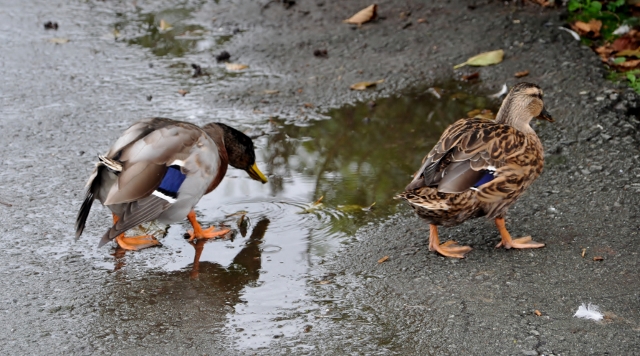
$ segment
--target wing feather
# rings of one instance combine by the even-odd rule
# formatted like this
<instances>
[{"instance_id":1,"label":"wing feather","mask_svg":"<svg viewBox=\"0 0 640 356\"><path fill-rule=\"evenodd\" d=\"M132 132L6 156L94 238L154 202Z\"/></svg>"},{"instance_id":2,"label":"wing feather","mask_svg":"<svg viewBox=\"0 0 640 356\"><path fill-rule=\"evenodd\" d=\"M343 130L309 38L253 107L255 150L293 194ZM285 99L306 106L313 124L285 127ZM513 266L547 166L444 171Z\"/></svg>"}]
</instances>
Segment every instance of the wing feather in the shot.
<instances>
[{"instance_id":1,"label":"wing feather","mask_svg":"<svg viewBox=\"0 0 640 356\"><path fill-rule=\"evenodd\" d=\"M524 152L528 143L526 135L509 126L495 123L494 121L480 118L458 120L446 129L439 141L425 158L421 167L416 173L411 183L407 186L406 190L411 190L426 186L437 187L439 192L448 193L459 193L470 189L483 175L482 171L488 170L495 171L496 181L501 175L501 167L505 166L509 159ZM498 180L494 183L502 182L499 191L503 192L515 190L515 187L508 187L509 180Z\"/></svg>"}]
</instances>

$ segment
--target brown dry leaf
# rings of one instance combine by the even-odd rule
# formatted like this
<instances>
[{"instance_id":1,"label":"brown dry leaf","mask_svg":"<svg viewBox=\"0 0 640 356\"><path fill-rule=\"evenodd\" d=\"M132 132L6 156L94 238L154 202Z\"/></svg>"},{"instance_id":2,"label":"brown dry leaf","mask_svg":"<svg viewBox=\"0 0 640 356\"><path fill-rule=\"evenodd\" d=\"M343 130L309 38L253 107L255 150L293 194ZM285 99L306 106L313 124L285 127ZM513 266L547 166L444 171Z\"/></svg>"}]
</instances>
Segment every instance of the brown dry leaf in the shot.
<instances>
[{"instance_id":1,"label":"brown dry leaf","mask_svg":"<svg viewBox=\"0 0 640 356\"><path fill-rule=\"evenodd\" d=\"M572 29L577 32L581 35L584 36L588 35L588 37L596 38L600 36L600 31L602 27L602 22L598 20L592 19L587 23L581 21L577 21L571 25Z\"/></svg>"},{"instance_id":2,"label":"brown dry leaf","mask_svg":"<svg viewBox=\"0 0 640 356\"><path fill-rule=\"evenodd\" d=\"M64 44L69 42L69 39L65 38L53 38L49 39L49 42L57 44Z\"/></svg>"},{"instance_id":3,"label":"brown dry leaf","mask_svg":"<svg viewBox=\"0 0 640 356\"><path fill-rule=\"evenodd\" d=\"M163 19L162 20L161 18L159 27L160 31L164 31L162 32L168 31L172 29L172 26L167 22Z\"/></svg>"},{"instance_id":4,"label":"brown dry leaf","mask_svg":"<svg viewBox=\"0 0 640 356\"><path fill-rule=\"evenodd\" d=\"M181 89L177 91L179 92L178 93L182 95L183 96L184 96L189 93L189 91Z\"/></svg>"},{"instance_id":5,"label":"brown dry leaf","mask_svg":"<svg viewBox=\"0 0 640 356\"><path fill-rule=\"evenodd\" d=\"M377 263L382 263L388 260L389 258L389 256L385 256L383 257L377 261L379 262Z\"/></svg>"},{"instance_id":6,"label":"brown dry leaf","mask_svg":"<svg viewBox=\"0 0 640 356\"><path fill-rule=\"evenodd\" d=\"M529 71L527 70L523 70L525 71L520 71L515 73L514 76L517 78L521 78L526 76L529 75Z\"/></svg>"},{"instance_id":7,"label":"brown dry leaf","mask_svg":"<svg viewBox=\"0 0 640 356\"><path fill-rule=\"evenodd\" d=\"M421 18L417 20L417 23L423 23L427 22L427 20L423 18Z\"/></svg>"},{"instance_id":8,"label":"brown dry leaf","mask_svg":"<svg viewBox=\"0 0 640 356\"><path fill-rule=\"evenodd\" d=\"M632 49L627 49L616 53L616 56L623 57L629 57L633 56L639 58L640 58L640 49L630 50Z\"/></svg>"},{"instance_id":9,"label":"brown dry leaf","mask_svg":"<svg viewBox=\"0 0 640 356\"><path fill-rule=\"evenodd\" d=\"M540 316L543 314L538 310L535 310L534 313L535 315Z\"/></svg>"},{"instance_id":10,"label":"brown dry leaf","mask_svg":"<svg viewBox=\"0 0 640 356\"><path fill-rule=\"evenodd\" d=\"M248 65L235 63L225 63L227 70L236 71L240 71L245 69L249 67Z\"/></svg>"},{"instance_id":11,"label":"brown dry leaf","mask_svg":"<svg viewBox=\"0 0 640 356\"><path fill-rule=\"evenodd\" d=\"M368 81L356 83L350 86L350 89L355 90L363 90L367 89L367 88L384 82L384 79L380 79L382 80L374 81Z\"/></svg>"},{"instance_id":12,"label":"brown dry leaf","mask_svg":"<svg viewBox=\"0 0 640 356\"><path fill-rule=\"evenodd\" d=\"M594 256L593 259L593 261L602 261L605 259L601 256Z\"/></svg>"},{"instance_id":13,"label":"brown dry leaf","mask_svg":"<svg viewBox=\"0 0 640 356\"><path fill-rule=\"evenodd\" d=\"M617 67L625 69L632 69L638 67L640 64L640 59L636 59L634 60L630 60L620 63L614 65L617 66Z\"/></svg>"},{"instance_id":14,"label":"brown dry leaf","mask_svg":"<svg viewBox=\"0 0 640 356\"><path fill-rule=\"evenodd\" d=\"M305 103L302 105L306 108L314 108L314 105L311 103Z\"/></svg>"},{"instance_id":15,"label":"brown dry leaf","mask_svg":"<svg viewBox=\"0 0 640 356\"><path fill-rule=\"evenodd\" d=\"M479 77L479 72L475 72L467 75L463 75L462 78L463 80L468 81L476 79L480 78Z\"/></svg>"},{"instance_id":16,"label":"brown dry leaf","mask_svg":"<svg viewBox=\"0 0 640 356\"><path fill-rule=\"evenodd\" d=\"M551 7L555 5L555 1L545 0L529 0L543 7Z\"/></svg>"},{"instance_id":17,"label":"brown dry leaf","mask_svg":"<svg viewBox=\"0 0 640 356\"><path fill-rule=\"evenodd\" d=\"M365 8L354 15L348 19L344 20L343 23L355 24L360 25L369 21L375 18L377 14L377 5L373 4Z\"/></svg>"}]
</instances>

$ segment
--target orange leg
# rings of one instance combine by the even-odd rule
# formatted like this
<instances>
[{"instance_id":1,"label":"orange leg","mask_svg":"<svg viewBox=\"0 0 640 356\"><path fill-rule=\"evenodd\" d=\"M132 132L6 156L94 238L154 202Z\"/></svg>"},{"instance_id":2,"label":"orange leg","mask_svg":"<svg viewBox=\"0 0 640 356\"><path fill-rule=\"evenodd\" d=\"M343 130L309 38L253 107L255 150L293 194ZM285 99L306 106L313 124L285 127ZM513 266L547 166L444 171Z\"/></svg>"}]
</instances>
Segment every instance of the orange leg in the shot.
<instances>
[{"instance_id":1,"label":"orange leg","mask_svg":"<svg viewBox=\"0 0 640 356\"><path fill-rule=\"evenodd\" d=\"M125 233L123 232L115 238L116 242L122 249L129 250L138 250L158 245L161 243L152 235L144 235L128 237L125 237ZM114 225L119 219L117 215L113 214Z\"/></svg>"},{"instance_id":2,"label":"orange leg","mask_svg":"<svg viewBox=\"0 0 640 356\"><path fill-rule=\"evenodd\" d=\"M216 231L214 225L206 229L202 229L201 225L198 222L195 215L195 211L191 210L187 216L188 219L193 226L193 230L189 230L188 232L190 236L189 241L196 239L205 239L218 237L223 235L229 232L229 229L224 229Z\"/></svg>"},{"instance_id":3,"label":"orange leg","mask_svg":"<svg viewBox=\"0 0 640 356\"><path fill-rule=\"evenodd\" d=\"M472 250L472 248L468 246L459 246L456 242L451 240L441 244L440 243L438 235L438 229L436 225L430 224L429 251L435 251L442 255L446 257L459 258L464 258L466 253Z\"/></svg>"},{"instance_id":4,"label":"orange leg","mask_svg":"<svg viewBox=\"0 0 640 356\"><path fill-rule=\"evenodd\" d=\"M532 240L531 236L522 237L520 238L512 239L509 232L507 231L504 218L496 218L495 223L500 233L501 237L501 242L495 246L497 247L503 247L507 249L516 248L522 249L525 248L538 248L546 246L544 243L539 243Z\"/></svg>"}]
</instances>

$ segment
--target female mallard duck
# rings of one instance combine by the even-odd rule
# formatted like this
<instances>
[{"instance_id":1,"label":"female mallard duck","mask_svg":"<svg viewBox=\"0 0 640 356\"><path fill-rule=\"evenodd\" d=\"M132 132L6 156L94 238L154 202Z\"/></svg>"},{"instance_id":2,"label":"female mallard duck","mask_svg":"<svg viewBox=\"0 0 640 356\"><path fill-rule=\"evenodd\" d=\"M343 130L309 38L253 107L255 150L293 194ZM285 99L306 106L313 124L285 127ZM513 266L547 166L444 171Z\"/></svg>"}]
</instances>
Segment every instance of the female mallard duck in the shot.
<instances>
[{"instance_id":1,"label":"female mallard duck","mask_svg":"<svg viewBox=\"0 0 640 356\"><path fill-rule=\"evenodd\" d=\"M464 119L459 120L447 128L436 145L424 159L423 164L415 174L413 180L398 197L406 200L421 218L425 219L430 225L429 249L448 257L462 258L472 247L458 245L455 241L439 242L437 226L454 226L468 219L484 216L494 219L502 240L496 247L515 248L539 248L545 245L531 240L530 236L512 239L505 227L504 217L507 210L521 194L541 173L544 161L542 144L529 124L532 118L554 121L544 107L542 90L536 85L528 83L519 83L513 87L505 99L494 121L480 118Z\"/></svg>"},{"instance_id":2,"label":"female mallard duck","mask_svg":"<svg viewBox=\"0 0 640 356\"><path fill-rule=\"evenodd\" d=\"M255 162L255 154L252 140L241 132L221 123L209 123L201 128L190 123L161 118L151 118L137 122L124 132L105 156L101 156L87 184L86 196L76 219L76 238L81 235L93 202L96 198L112 211L114 223L101 239L99 247L116 238L117 243L124 249L135 250L159 244L152 235L129 237L124 236L126 231L146 222L157 220L161 223L172 223L187 217L194 228L189 231L190 241L196 238L211 238L225 234L230 230L215 231L215 226L204 230L197 221L193 208L203 196L216 188L225 175L228 165L246 171L252 179L266 183L267 179L260 171Z\"/></svg>"}]
</instances>

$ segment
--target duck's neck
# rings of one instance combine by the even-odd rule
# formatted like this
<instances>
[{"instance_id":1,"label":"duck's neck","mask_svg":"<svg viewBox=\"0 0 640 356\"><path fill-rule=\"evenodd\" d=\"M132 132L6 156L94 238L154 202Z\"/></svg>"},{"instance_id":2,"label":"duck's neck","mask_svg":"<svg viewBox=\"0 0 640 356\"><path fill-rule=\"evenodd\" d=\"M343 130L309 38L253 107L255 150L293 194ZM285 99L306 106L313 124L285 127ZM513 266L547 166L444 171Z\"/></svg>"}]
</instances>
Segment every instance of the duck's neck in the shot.
<instances>
[{"instance_id":1,"label":"duck's neck","mask_svg":"<svg viewBox=\"0 0 640 356\"><path fill-rule=\"evenodd\" d=\"M534 131L529 124L532 118L527 107L518 104L506 97L496 117L495 122L501 124L509 125L526 134L534 133Z\"/></svg>"}]
</instances>

